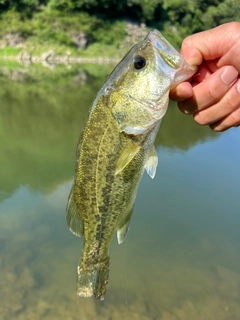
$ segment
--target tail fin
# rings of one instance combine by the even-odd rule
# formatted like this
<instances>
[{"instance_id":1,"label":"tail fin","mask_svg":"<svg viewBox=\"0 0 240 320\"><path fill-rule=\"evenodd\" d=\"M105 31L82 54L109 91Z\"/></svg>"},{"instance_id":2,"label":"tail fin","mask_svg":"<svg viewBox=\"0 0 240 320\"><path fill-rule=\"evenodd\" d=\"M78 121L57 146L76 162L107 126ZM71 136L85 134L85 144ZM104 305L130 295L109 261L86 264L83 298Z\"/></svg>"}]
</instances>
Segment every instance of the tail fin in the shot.
<instances>
[{"instance_id":1,"label":"tail fin","mask_svg":"<svg viewBox=\"0 0 240 320\"><path fill-rule=\"evenodd\" d=\"M89 297L93 296L97 299L104 300L104 296L105 296L108 284L109 270L110 266L110 262L109 258L103 262L101 262L94 265L92 269L85 269L81 263L80 264L78 268L77 292L77 295L83 297Z\"/></svg>"}]
</instances>

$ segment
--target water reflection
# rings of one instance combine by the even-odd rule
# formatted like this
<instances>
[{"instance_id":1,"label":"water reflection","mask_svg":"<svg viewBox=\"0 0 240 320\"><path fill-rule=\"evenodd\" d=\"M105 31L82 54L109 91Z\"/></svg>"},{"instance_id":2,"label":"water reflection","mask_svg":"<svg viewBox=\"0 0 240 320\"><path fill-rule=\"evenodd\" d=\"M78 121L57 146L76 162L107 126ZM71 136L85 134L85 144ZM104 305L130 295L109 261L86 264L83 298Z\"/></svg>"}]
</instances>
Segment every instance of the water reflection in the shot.
<instances>
[{"instance_id":1,"label":"water reflection","mask_svg":"<svg viewBox=\"0 0 240 320\"><path fill-rule=\"evenodd\" d=\"M24 83L4 82L0 83L1 104L0 113L0 145L1 155L0 164L3 169L0 184L0 190L4 191L2 197L10 193L20 185L28 185L35 190L52 189L60 182L70 178L73 172L73 163L75 155L76 142L88 112L89 107L107 75L108 68L105 74L100 72L92 75L90 68L88 81L80 85L76 78L80 71L76 70L67 77L64 82L61 78L61 73L54 77L37 81ZM161 130L155 144L172 148L178 148L186 150L191 146L206 139L215 137L214 133L208 129L196 125L191 118L181 114L174 105L170 105L167 115L164 119ZM32 73L38 71L33 69Z\"/></svg>"},{"instance_id":2,"label":"water reflection","mask_svg":"<svg viewBox=\"0 0 240 320\"><path fill-rule=\"evenodd\" d=\"M66 200L70 189L74 170L76 142L91 102L106 75L85 66L90 78L80 85L75 77L79 70L73 68L68 72L64 70L46 76L45 71L35 70L29 75L34 81L29 83L1 82L0 135L0 166L1 170L0 193L0 318L5 320L12 319L89 319L186 320L239 319L240 278L239 193L240 129L233 129L221 135L212 133L209 129L195 125L191 118L181 114L174 105L170 106L157 139L157 149L159 157L159 165L156 178L152 180L145 174L140 186L127 240L120 247L115 240L111 246L111 267L109 287L104 303L75 296L76 268L81 251L82 241L71 234L66 226L65 215ZM34 73L40 74L38 79Z\"/></svg>"}]
</instances>

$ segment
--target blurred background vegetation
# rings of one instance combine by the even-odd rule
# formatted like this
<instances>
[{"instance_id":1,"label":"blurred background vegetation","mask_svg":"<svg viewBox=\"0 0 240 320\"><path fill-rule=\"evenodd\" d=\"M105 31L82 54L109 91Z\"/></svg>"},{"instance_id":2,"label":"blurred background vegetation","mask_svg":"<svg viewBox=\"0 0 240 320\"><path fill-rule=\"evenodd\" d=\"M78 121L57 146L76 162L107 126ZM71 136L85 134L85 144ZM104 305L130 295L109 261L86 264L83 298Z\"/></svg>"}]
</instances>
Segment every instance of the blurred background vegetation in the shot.
<instances>
[{"instance_id":1,"label":"blurred background vegetation","mask_svg":"<svg viewBox=\"0 0 240 320\"><path fill-rule=\"evenodd\" d=\"M0 95L1 99L0 112L0 148L1 152L0 163L1 172L0 187L0 204L3 199L8 197L21 186L27 186L36 191L50 193L58 185L71 179L74 173L75 159L75 151L79 135L88 113L89 108L96 94L113 67L109 64L104 65L84 64L71 64L68 70L65 65L59 64L53 69L45 68L39 64L33 64L29 66L16 69L16 65L10 67L0 67ZM182 114L174 104L170 103L168 110L163 122L155 143L156 147L166 148L171 152L188 150L193 146L208 140L212 140L219 135L206 127L196 125L192 118Z\"/></svg>"},{"instance_id":2,"label":"blurred background vegetation","mask_svg":"<svg viewBox=\"0 0 240 320\"><path fill-rule=\"evenodd\" d=\"M90 57L94 56L119 57L133 44L125 39L130 36L135 41L142 37L144 28L146 32L152 28L158 28L173 45L179 48L184 37L203 30L208 29L229 21L240 21L239 0L0 0L0 56L7 56L16 55L24 49L31 53L38 54L50 49L61 55L79 55ZM134 38L134 32L129 32L129 24L141 25L140 31Z\"/></svg>"},{"instance_id":3,"label":"blurred background vegetation","mask_svg":"<svg viewBox=\"0 0 240 320\"><path fill-rule=\"evenodd\" d=\"M84 122L91 102L112 69L113 65L56 64L50 63L51 51L58 55L77 57L109 57L120 59L130 46L143 38L149 29L158 28L173 45L179 48L184 37L193 33L216 26L225 22L235 20L240 21L239 0L91 0L0 0L0 94L1 99L0 118L0 141L2 177L0 184L0 200L2 189L2 197L7 197L20 185L28 185L37 191L50 185L52 189L61 181L66 181L72 176L75 158L75 147L80 130ZM196 125L191 118L182 115L174 105L169 110L162 125L162 129L156 141L156 145L169 148L186 150L195 144L215 137L214 133L206 128ZM37 56L46 55L41 64L21 63L16 57L23 53ZM13 56L14 60L6 61L1 58Z\"/></svg>"}]
</instances>

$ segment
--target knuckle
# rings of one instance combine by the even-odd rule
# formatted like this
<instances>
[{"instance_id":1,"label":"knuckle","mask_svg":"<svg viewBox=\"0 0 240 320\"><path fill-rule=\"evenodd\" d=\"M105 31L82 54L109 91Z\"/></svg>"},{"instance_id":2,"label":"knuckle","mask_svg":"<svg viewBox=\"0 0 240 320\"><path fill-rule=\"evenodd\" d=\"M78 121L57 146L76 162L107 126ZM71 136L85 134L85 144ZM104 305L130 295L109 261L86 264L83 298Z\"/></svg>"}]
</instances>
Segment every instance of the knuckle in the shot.
<instances>
[{"instance_id":1,"label":"knuckle","mask_svg":"<svg viewBox=\"0 0 240 320\"><path fill-rule=\"evenodd\" d=\"M208 86L207 89L207 94L211 100L211 103L217 101L215 100L219 99L218 86L214 83L212 84L210 85L212 86Z\"/></svg>"},{"instance_id":2,"label":"knuckle","mask_svg":"<svg viewBox=\"0 0 240 320\"><path fill-rule=\"evenodd\" d=\"M209 124L207 118L203 116L204 115L200 112L198 112L193 115L195 122L202 126Z\"/></svg>"},{"instance_id":3,"label":"knuckle","mask_svg":"<svg viewBox=\"0 0 240 320\"><path fill-rule=\"evenodd\" d=\"M240 30L240 22L233 21L235 22L231 22L231 26L232 32L234 32L235 33L236 31L236 35Z\"/></svg>"},{"instance_id":4,"label":"knuckle","mask_svg":"<svg viewBox=\"0 0 240 320\"><path fill-rule=\"evenodd\" d=\"M192 43L192 36L190 36L192 35L188 36L183 40L183 44L186 45L188 45Z\"/></svg>"},{"instance_id":5,"label":"knuckle","mask_svg":"<svg viewBox=\"0 0 240 320\"><path fill-rule=\"evenodd\" d=\"M240 123L240 107L237 108L237 109L232 112L229 116L230 119L229 119L232 125L232 126L237 125Z\"/></svg>"},{"instance_id":6,"label":"knuckle","mask_svg":"<svg viewBox=\"0 0 240 320\"><path fill-rule=\"evenodd\" d=\"M236 93L233 87L232 90L229 91L228 94L225 95L225 100L224 98L225 102L224 100L225 107L230 112L234 111L238 106L238 100L237 102L238 95L236 95Z\"/></svg>"},{"instance_id":7,"label":"knuckle","mask_svg":"<svg viewBox=\"0 0 240 320\"><path fill-rule=\"evenodd\" d=\"M183 41L182 44L182 48L186 47L187 48L192 48L193 46L193 36L189 35L191 36L187 36Z\"/></svg>"}]
</instances>

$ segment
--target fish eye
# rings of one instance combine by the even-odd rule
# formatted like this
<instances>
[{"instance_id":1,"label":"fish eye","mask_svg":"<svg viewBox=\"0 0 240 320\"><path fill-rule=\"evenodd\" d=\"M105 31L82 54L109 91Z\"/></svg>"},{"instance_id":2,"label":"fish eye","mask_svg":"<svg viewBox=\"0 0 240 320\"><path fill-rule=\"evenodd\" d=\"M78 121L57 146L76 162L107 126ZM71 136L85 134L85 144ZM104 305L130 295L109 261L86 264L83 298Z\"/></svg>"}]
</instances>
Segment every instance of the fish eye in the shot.
<instances>
[{"instance_id":1,"label":"fish eye","mask_svg":"<svg viewBox=\"0 0 240 320\"><path fill-rule=\"evenodd\" d=\"M134 65L135 69L141 69L146 65L146 61L144 57L140 56L136 56L134 59Z\"/></svg>"}]
</instances>

